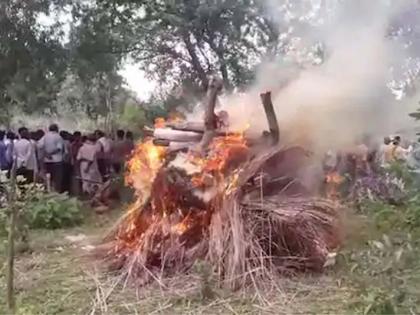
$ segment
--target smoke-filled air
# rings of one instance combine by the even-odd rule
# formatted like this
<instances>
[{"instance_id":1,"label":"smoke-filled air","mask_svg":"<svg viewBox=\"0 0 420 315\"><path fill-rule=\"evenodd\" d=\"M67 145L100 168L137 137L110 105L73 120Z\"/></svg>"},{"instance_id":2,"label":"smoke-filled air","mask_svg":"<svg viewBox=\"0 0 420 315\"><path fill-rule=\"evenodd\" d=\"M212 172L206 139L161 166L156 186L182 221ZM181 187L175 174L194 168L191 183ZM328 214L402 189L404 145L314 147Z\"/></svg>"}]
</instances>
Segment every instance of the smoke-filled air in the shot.
<instances>
[{"instance_id":1,"label":"smoke-filled air","mask_svg":"<svg viewBox=\"0 0 420 315\"><path fill-rule=\"evenodd\" d=\"M263 61L257 69L256 82L248 91L226 97L223 101L223 105L230 114L233 124L239 127L251 122L251 132L261 132L267 125L259 96L262 91L271 91L283 139L311 146L315 150L324 151L329 148L337 148L354 144L366 135L380 138L384 135L394 134L401 130L412 128L415 122L407 115L414 110L416 105L415 98L402 101L397 99L388 86L392 80L401 80L404 63L414 53L406 49L407 39L391 37L391 33L399 16L411 8L409 1L375 1L344 1L337 5L335 13L331 13L327 10L317 13L320 22L297 32L292 47L286 56ZM324 51L322 55L303 62L299 59L300 53L319 43L323 45ZM270 1L269 8L276 7L276 1ZM274 18L281 22L279 13Z\"/></svg>"}]
</instances>

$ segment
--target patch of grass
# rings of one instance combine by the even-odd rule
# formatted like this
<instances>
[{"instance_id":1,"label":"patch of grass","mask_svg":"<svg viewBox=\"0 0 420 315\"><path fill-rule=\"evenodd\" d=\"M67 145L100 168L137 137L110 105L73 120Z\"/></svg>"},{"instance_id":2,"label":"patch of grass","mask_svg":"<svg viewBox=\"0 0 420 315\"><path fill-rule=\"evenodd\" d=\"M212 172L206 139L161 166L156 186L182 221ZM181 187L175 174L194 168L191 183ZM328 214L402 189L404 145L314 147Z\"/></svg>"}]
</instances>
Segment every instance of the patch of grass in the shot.
<instances>
[{"instance_id":1,"label":"patch of grass","mask_svg":"<svg viewBox=\"0 0 420 315\"><path fill-rule=\"evenodd\" d=\"M30 231L31 253L22 253L17 256L16 267L16 286L18 314L90 314L93 310L93 314L286 314L337 314L342 308L344 301L351 301L351 289L339 283L334 275L304 276L297 278L287 278L269 293L264 292L265 303L261 302L261 297L256 292L236 293L221 289L212 282L205 266L198 266L194 273L168 280L166 290L154 285L139 290L126 286L122 280L116 285L116 277L102 272L94 262L86 256L83 246L97 241L120 213L114 213L108 216L96 216L88 217L82 226L66 230L44 231ZM84 233L88 238L80 242L73 243L65 238L69 235L76 235ZM4 267L0 271L0 292L5 292ZM0 294L0 315L5 312L5 296ZM1 251L0 266L4 264L4 255ZM212 292L211 296L202 294L208 289Z\"/></svg>"},{"instance_id":2,"label":"patch of grass","mask_svg":"<svg viewBox=\"0 0 420 315\"><path fill-rule=\"evenodd\" d=\"M172 314L364 314L414 314L420 312L420 249L415 226L408 224L402 213L411 212L408 208L403 209L383 204L364 204L365 209L357 215L349 214L346 219L348 232L346 245L339 255L336 266L322 275L303 274L297 277L285 278L269 292L258 292L236 293L221 289L212 281L208 266L199 264L191 274L165 281L166 289L153 284L140 290L127 286L114 275L105 274L88 256L83 247L88 244L94 244L117 219L122 212L116 211L105 216L89 215L82 226L65 230L45 231L31 231L29 236L32 252L17 255L16 279L18 314ZM80 242L70 242L65 236L83 234L88 238ZM0 268L0 292L5 292L4 268ZM4 313L5 306L4 295L0 294L0 314ZM0 252L0 267L4 262L4 254Z\"/></svg>"}]
</instances>

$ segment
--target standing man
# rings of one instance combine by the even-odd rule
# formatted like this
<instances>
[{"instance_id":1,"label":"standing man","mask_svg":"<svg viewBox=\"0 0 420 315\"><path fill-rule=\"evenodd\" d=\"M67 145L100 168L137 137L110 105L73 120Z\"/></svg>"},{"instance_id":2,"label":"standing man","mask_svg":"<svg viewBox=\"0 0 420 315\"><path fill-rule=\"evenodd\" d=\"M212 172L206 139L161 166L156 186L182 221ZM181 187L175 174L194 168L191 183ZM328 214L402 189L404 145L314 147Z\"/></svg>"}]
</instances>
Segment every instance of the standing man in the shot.
<instances>
[{"instance_id":1,"label":"standing man","mask_svg":"<svg viewBox=\"0 0 420 315\"><path fill-rule=\"evenodd\" d=\"M126 134L127 152L128 150L127 155L130 155L135 148L134 137L132 132L131 131L127 131Z\"/></svg>"},{"instance_id":2,"label":"standing man","mask_svg":"<svg viewBox=\"0 0 420 315\"><path fill-rule=\"evenodd\" d=\"M386 151L385 153L385 157L387 165L390 165L396 162L401 162L406 160L407 158L408 151L401 147L401 138L400 136L396 136L392 141L392 143L388 146Z\"/></svg>"},{"instance_id":3,"label":"standing man","mask_svg":"<svg viewBox=\"0 0 420 315\"><path fill-rule=\"evenodd\" d=\"M4 130L0 130L0 170L3 171L8 170L9 164L6 154L6 152L7 148L5 143L4 140L6 134Z\"/></svg>"},{"instance_id":4,"label":"standing man","mask_svg":"<svg viewBox=\"0 0 420 315\"><path fill-rule=\"evenodd\" d=\"M118 130L116 134L118 138L114 141L113 150L112 148L113 169L116 174L120 174L123 171L124 167L125 160L128 153L127 144L125 140L124 141L125 132L122 130Z\"/></svg>"},{"instance_id":5,"label":"standing man","mask_svg":"<svg viewBox=\"0 0 420 315\"><path fill-rule=\"evenodd\" d=\"M95 134L91 134L87 136L87 139L79 150L76 158L78 162L80 169L79 171L82 179L82 188L84 193L91 197L93 196L100 186L102 181L101 175L99 171L98 164L97 156L98 154L96 136Z\"/></svg>"},{"instance_id":6,"label":"standing man","mask_svg":"<svg viewBox=\"0 0 420 315\"><path fill-rule=\"evenodd\" d=\"M30 140L30 135L28 129L24 127L20 127L18 131L19 135L19 139L15 142L14 147L13 156L16 160L17 166L16 164L17 170L16 174L24 177L26 185L34 181L34 175L37 166L35 149Z\"/></svg>"},{"instance_id":7,"label":"standing man","mask_svg":"<svg viewBox=\"0 0 420 315\"><path fill-rule=\"evenodd\" d=\"M80 148L82 147L83 143L82 139L82 135L80 131L75 131L73 134L72 140L71 143L71 153L72 165L75 166L77 161L77 155Z\"/></svg>"},{"instance_id":8,"label":"standing man","mask_svg":"<svg viewBox=\"0 0 420 315\"><path fill-rule=\"evenodd\" d=\"M83 144L82 135L80 131L75 131L72 136L71 147L71 162L73 171L72 184L72 193L75 195L81 195L82 190L80 178L81 177L80 170L77 159L78 153Z\"/></svg>"},{"instance_id":9,"label":"standing man","mask_svg":"<svg viewBox=\"0 0 420 315\"><path fill-rule=\"evenodd\" d=\"M13 158L14 144L16 140L16 136L12 131L8 131L6 135L5 143L6 145L6 157L8 164L8 169L10 172L13 162Z\"/></svg>"},{"instance_id":10,"label":"standing man","mask_svg":"<svg viewBox=\"0 0 420 315\"><path fill-rule=\"evenodd\" d=\"M379 148L379 150L377 158L377 162L381 169L385 169L386 168L388 163L387 158L387 151L388 151L392 141L390 137L389 136L384 138L383 143Z\"/></svg>"},{"instance_id":11,"label":"standing man","mask_svg":"<svg viewBox=\"0 0 420 315\"><path fill-rule=\"evenodd\" d=\"M68 131L61 130L59 133L64 143L63 164L63 177L62 188L64 192L71 193L72 176L73 174L71 160L71 135Z\"/></svg>"},{"instance_id":12,"label":"standing man","mask_svg":"<svg viewBox=\"0 0 420 315\"><path fill-rule=\"evenodd\" d=\"M63 193L63 160L65 152L65 147L64 142L62 138L59 134L59 127L55 124L49 125L49 132L47 132L43 138L39 141L38 145L40 149L43 153L45 166L46 174L50 176L51 182L55 191L59 193Z\"/></svg>"},{"instance_id":13,"label":"standing man","mask_svg":"<svg viewBox=\"0 0 420 315\"><path fill-rule=\"evenodd\" d=\"M99 170L103 181L105 182L107 178L109 175L109 171L111 158L112 144L110 139L106 136L104 132L100 130L95 130L95 134L97 141L96 143L98 155L97 153L97 161Z\"/></svg>"},{"instance_id":14,"label":"standing man","mask_svg":"<svg viewBox=\"0 0 420 315\"><path fill-rule=\"evenodd\" d=\"M400 136L396 136L394 139L393 144L393 152L392 152L394 160L397 161L401 162L406 161L409 153L409 150L402 147L401 142L402 144L402 140Z\"/></svg>"}]
</instances>

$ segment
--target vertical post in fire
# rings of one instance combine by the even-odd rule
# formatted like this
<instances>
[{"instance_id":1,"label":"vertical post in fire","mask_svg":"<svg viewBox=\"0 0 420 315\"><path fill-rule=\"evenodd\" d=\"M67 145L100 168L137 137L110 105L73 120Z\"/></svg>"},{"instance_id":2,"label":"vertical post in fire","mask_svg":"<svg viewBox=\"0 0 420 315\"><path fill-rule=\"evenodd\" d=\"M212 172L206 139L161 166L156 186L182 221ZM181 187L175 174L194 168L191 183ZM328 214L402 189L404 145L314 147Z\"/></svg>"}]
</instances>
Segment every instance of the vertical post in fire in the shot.
<instances>
[{"instance_id":1,"label":"vertical post in fire","mask_svg":"<svg viewBox=\"0 0 420 315\"><path fill-rule=\"evenodd\" d=\"M280 139L280 134L279 127L276 115L272 101L271 96L271 92L261 93L260 95L264 108L267 117L269 129L270 131L271 140L271 144L274 145L278 144L278 143Z\"/></svg>"}]
</instances>

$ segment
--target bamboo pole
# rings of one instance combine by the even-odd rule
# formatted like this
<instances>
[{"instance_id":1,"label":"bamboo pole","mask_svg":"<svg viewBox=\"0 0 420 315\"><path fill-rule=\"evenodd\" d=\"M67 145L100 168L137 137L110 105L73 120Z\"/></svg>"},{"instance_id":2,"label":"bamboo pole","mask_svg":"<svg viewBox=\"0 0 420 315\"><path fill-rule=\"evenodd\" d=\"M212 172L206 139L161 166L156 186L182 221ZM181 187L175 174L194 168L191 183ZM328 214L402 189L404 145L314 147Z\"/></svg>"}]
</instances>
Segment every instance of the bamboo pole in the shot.
<instances>
[{"instance_id":1,"label":"bamboo pole","mask_svg":"<svg viewBox=\"0 0 420 315\"><path fill-rule=\"evenodd\" d=\"M14 285L14 253L15 229L17 218L17 209L15 205L16 193L16 176L17 166L16 159L14 159L11 172L10 179L10 190L8 195L8 199L10 212L10 218L8 239L7 268L6 272L7 282L7 306L10 313L14 315L15 308Z\"/></svg>"}]
</instances>

